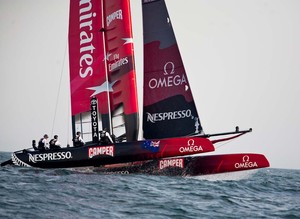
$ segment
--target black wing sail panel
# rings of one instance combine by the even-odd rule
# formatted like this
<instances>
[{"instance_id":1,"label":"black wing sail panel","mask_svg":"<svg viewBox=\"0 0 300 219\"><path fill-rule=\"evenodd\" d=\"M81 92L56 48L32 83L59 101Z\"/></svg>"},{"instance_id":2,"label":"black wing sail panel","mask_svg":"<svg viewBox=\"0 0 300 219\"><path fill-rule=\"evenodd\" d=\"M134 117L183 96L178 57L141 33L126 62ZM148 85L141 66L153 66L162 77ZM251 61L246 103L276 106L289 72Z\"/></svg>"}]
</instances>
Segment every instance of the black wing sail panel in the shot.
<instances>
[{"instance_id":1,"label":"black wing sail panel","mask_svg":"<svg viewBox=\"0 0 300 219\"><path fill-rule=\"evenodd\" d=\"M142 0L143 12L144 42L144 99L143 126L144 136L146 139L153 138L160 138L177 137L197 134L202 132L202 128L195 104L193 98L187 76L183 64L170 20L166 6L164 1L160 0L154 1Z\"/></svg>"}]
</instances>

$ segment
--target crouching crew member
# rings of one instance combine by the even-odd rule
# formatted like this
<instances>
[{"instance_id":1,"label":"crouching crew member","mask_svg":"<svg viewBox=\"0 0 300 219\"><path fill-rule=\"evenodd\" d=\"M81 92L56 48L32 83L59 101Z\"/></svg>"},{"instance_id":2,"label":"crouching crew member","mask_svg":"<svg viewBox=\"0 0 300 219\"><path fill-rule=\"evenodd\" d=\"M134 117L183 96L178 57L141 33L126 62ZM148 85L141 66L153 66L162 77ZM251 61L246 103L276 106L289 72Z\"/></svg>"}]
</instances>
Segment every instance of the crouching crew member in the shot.
<instances>
[{"instance_id":1,"label":"crouching crew member","mask_svg":"<svg viewBox=\"0 0 300 219\"><path fill-rule=\"evenodd\" d=\"M54 138L50 140L49 145L50 143L50 149L57 149L61 148L60 142L58 140L58 136L56 135L54 135Z\"/></svg>"},{"instance_id":2,"label":"crouching crew member","mask_svg":"<svg viewBox=\"0 0 300 219\"><path fill-rule=\"evenodd\" d=\"M103 130L99 132L100 134L100 141L101 145L105 145L112 144L113 142L112 138L108 132L107 133L106 129Z\"/></svg>"},{"instance_id":3,"label":"crouching crew member","mask_svg":"<svg viewBox=\"0 0 300 219\"><path fill-rule=\"evenodd\" d=\"M77 147L84 146L85 143L81 136L81 133L79 132L77 132L75 138L73 140L74 147Z\"/></svg>"},{"instance_id":4,"label":"crouching crew member","mask_svg":"<svg viewBox=\"0 0 300 219\"><path fill-rule=\"evenodd\" d=\"M43 138L40 139L38 143L38 150L43 151L48 150L49 148L48 136L46 133L43 137Z\"/></svg>"}]
</instances>

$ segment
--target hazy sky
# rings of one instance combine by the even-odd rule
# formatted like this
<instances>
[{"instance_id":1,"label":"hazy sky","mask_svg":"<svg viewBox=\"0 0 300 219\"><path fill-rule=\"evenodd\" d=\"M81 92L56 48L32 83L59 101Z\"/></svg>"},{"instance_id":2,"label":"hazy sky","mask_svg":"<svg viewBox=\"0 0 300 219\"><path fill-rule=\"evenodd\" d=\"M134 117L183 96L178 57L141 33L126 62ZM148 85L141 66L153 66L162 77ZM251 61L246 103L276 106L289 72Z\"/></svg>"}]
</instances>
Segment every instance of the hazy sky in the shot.
<instances>
[{"instance_id":1,"label":"hazy sky","mask_svg":"<svg viewBox=\"0 0 300 219\"><path fill-rule=\"evenodd\" d=\"M300 95L300 0L187 0L183 1L167 0L167 4L179 46L195 99L203 127L206 133L233 131L236 124L242 129L254 128L252 133L224 145L217 145L216 153L227 153L250 152L265 154L273 168L300 168L300 103L299 99ZM0 86L1 109L0 118L0 151L13 151L30 147L32 139L39 139L45 132L51 135L58 134L62 143L71 143L70 109L69 98L67 41L69 0L0 0L0 69L1 73ZM140 0L131 0L132 7L136 64L141 107L142 104L142 25Z\"/></svg>"}]
</instances>

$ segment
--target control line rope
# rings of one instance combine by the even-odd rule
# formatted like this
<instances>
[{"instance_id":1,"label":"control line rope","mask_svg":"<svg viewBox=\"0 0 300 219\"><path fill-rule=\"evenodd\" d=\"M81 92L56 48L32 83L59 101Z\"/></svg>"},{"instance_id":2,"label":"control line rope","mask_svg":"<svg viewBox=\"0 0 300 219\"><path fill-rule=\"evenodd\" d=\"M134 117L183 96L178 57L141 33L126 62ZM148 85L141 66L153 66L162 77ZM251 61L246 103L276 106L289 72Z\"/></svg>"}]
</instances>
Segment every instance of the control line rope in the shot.
<instances>
[{"instance_id":1,"label":"control line rope","mask_svg":"<svg viewBox=\"0 0 300 219\"><path fill-rule=\"evenodd\" d=\"M56 118L57 116L57 112L58 104L60 93L62 81L62 77L63 75L65 62L66 58L67 48L67 41L66 43L65 50L63 60L61 71L59 84L58 89L56 100L55 108L54 113L53 121L52 126L51 136L53 136L53 132Z\"/></svg>"}]
</instances>

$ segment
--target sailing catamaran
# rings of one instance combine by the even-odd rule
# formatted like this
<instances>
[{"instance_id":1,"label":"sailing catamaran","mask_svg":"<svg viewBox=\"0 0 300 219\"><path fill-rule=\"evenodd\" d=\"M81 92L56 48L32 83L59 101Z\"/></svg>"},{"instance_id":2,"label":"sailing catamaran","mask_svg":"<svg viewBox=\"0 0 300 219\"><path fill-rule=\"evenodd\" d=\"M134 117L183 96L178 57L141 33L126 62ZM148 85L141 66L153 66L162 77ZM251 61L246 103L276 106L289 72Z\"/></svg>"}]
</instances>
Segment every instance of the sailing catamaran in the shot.
<instances>
[{"instance_id":1,"label":"sailing catamaran","mask_svg":"<svg viewBox=\"0 0 300 219\"><path fill-rule=\"evenodd\" d=\"M69 54L72 124L73 137L79 130L87 142L83 147L68 147L46 151L30 150L24 150L13 152L10 160L0 165L13 164L19 166L47 168L61 168L90 166L97 167L97 171L105 173L139 173L177 175L193 175L208 174L237 171L269 167L269 163L264 155L247 153L220 155L198 156L202 153L214 151L216 143L236 138L253 130L240 131L237 127L236 131L213 134L204 134L188 80L180 54L166 6L165 0L142 0L144 39L144 81L143 104L143 140L138 140L139 121L133 41L131 25L130 0L70 0L69 36ZM105 130L115 136L114 142L105 145L100 142L99 130ZM210 140L210 138L224 135L231 135L231 137Z\"/></svg>"}]
</instances>

